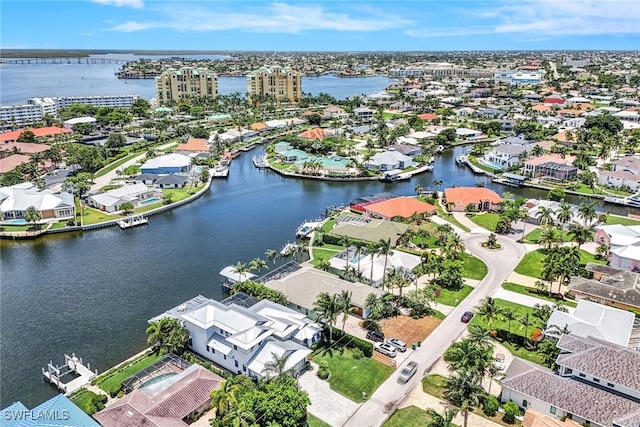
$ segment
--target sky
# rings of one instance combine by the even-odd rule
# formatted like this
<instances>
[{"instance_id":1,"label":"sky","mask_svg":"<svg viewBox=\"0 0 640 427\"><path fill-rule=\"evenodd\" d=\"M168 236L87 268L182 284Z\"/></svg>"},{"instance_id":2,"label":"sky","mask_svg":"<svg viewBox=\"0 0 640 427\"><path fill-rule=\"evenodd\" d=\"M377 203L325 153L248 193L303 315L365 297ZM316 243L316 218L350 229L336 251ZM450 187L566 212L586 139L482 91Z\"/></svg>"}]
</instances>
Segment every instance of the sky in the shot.
<instances>
[{"instance_id":1,"label":"sky","mask_svg":"<svg viewBox=\"0 0 640 427\"><path fill-rule=\"evenodd\" d=\"M494 0L334 1L274 1L89 0L59 1L1 0L0 5L0 47L32 49L96 49L314 51L417 51L442 50L640 50L640 0Z\"/></svg>"}]
</instances>

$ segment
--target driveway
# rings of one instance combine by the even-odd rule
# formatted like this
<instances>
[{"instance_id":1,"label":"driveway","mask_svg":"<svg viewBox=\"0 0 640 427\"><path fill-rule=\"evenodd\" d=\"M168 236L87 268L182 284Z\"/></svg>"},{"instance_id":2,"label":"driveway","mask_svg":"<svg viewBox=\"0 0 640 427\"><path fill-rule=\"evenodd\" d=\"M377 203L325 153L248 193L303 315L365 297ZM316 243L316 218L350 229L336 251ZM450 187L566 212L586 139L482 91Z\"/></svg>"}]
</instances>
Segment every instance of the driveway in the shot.
<instances>
[{"instance_id":1,"label":"driveway","mask_svg":"<svg viewBox=\"0 0 640 427\"><path fill-rule=\"evenodd\" d=\"M299 377L299 386L310 395L311 404L308 408L308 412L333 426L342 426L347 420L358 408L360 404L352 401L336 392L331 390L328 382L317 377L318 365L312 362L311 363L314 369L305 373Z\"/></svg>"},{"instance_id":2,"label":"driveway","mask_svg":"<svg viewBox=\"0 0 640 427\"><path fill-rule=\"evenodd\" d=\"M425 372L429 370L446 350L466 329L467 325L460 322L460 317L465 311L472 310L478 305L483 298L494 293L524 256L524 248L514 241L503 236L497 236L498 241L502 246L502 252L506 256L496 256L496 252L483 248L480 244L486 240L486 235L475 235L466 232L462 236L468 251L488 265L488 273L485 277L474 289L429 336L417 350L412 353L410 359L419 362L419 372ZM356 412L344 425L357 427L380 426L407 397L411 391L420 381L421 375L415 375L407 384L397 384L395 376L390 377Z\"/></svg>"}]
</instances>

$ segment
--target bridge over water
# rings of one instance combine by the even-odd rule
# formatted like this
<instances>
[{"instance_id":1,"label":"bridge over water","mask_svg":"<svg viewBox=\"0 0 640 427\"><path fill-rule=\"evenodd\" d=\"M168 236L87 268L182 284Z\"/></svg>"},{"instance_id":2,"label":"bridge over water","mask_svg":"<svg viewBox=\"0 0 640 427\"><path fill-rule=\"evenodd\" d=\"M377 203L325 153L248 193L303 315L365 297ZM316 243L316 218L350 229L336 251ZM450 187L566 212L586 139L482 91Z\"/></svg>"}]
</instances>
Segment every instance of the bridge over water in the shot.
<instances>
[{"instance_id":1,"label":"bridge over water","mask_svg":"<svg viewBox=\"0 0 640 427\"><path fill-rule=\"evenodd\" d=\"M89 57L77 57L73 58L69 57L57 57L52 58L0 58L0 63L5 64L70 64L75 63L80 64L84 63L89 64L122 64L132 61L129 59L117 59L111 58Z\"/></svg>"}]
</instances>

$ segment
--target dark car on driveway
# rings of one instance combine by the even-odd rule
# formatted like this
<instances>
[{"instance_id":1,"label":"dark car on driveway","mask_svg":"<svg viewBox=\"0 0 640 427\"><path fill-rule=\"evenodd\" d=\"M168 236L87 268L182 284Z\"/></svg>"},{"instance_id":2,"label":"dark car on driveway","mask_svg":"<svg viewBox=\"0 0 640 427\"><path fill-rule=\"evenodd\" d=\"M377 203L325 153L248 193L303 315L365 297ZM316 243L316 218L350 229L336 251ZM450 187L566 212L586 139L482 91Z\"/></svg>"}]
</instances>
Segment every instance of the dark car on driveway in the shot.
<instances>
[{"instance_id":1,"label":"dark car on driveway","mask_svg":"<svg viewBox=\"0 0 640 427\"><path fill-rule=\"evenodd\" d=\"M467 311L462 315L461 320L464 323L469 323L474 316L474 313L469 311Z\"/></svg>"},{"instance_id":2,"label":"dark car on driveway","mask_svg":"<svg viewBox=\"0 0 640 427\"><path fill-rule=\"evenodd\" d=\"M380 331L370 330L366 332L366 338L371 340L375 342L380 342L384 341L384 334Z\"/></svg>"}]
</instances>

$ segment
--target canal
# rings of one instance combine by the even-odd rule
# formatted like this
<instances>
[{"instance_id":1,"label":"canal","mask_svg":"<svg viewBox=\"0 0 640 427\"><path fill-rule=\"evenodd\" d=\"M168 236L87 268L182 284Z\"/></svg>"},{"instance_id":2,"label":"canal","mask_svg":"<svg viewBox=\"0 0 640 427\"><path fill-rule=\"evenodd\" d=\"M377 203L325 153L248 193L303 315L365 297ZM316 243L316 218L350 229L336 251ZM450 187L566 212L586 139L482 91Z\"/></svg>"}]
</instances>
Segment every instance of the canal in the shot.
<instances>
[{"instance_id":1,"label":"canal","mask_svg":"<svg viewBox=\"0 0 640 427\"><path fill-rule=\"evenodd\" d=\"M20 399L28 406L34 406L57 392L42 380L41 369L48 361L61 362L64 353L74 352L102 371L146 347L146 320L198 294L214 298L222 297L218 273L224 266L262 257L267 249L280 250L287 241L292 241L297 227L305 220L317 218L328 205L343 204L356 197L386 191L404 195L414 194L414 186L431 187L433 180L443 180L443 188L453 185L468 186L481 182L501 193L506 190L529 197L544 197L547 191L504 187L492 184L486 177L475 175L467 168L456 165L454 159L463 149L448 149L436 159L434 172L426 172L407 181L389 184L377 182L343 183L284 178L270 171L254 169L251 160L252 155L259 155L262 148L243 154L232 163L228 179L214 181L209 192L195 202L166 213L151 217L149 225L123 231L116 227L89 232L57 235L30 242L1 242L0 347L0 408Z\"/></svg>"}]
</instances>

